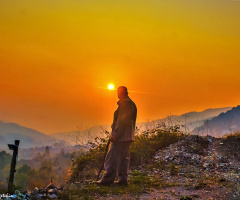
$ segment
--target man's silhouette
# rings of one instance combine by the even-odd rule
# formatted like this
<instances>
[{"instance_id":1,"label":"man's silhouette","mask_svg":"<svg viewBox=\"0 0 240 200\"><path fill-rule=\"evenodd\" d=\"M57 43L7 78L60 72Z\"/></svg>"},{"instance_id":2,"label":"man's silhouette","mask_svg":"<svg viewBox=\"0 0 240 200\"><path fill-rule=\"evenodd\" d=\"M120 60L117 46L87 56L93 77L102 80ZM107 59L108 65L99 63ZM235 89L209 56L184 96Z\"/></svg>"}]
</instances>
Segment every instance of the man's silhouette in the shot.
<instances>
[{"instance_id":1,"label":"man's silhouette","mask_svg":"<svg viewBox=\"0 0 240 200\"><path fill-rule=\"evenodd\" d=\"M105 167L106 173L100 182L97 182L97 184L104 185L109 185L114 183L115 178L118 174L118 184L123 185L127 185L128 183L127 179L128 175L128 171L130 158L129 148L131 144L134 140L134 136L136 121L137 112L137 108L134 102L129 98L127 88L121 85L118 89L118 95L119 101L117 102L118 106L117 110L115 111L114 116L112 127L112 132L110 137L111 145L110 149L107 155L106 160Z\"/></svg>"}]
</instances>

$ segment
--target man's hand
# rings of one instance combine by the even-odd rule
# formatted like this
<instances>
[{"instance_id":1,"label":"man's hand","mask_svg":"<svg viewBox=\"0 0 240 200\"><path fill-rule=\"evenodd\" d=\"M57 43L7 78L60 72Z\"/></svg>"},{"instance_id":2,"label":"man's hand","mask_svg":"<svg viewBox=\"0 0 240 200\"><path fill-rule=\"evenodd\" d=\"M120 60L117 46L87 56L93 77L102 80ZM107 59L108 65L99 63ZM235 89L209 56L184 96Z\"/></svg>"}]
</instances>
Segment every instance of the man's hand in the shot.
<instances>
[{"instance_id":1,"label":"man's hand","mask_svg":"<svg viewBox=\"0 0 240 200\"><path fill-rule=\"evenodd\" d=\"M116 138L114 136L110 136L110 141L114 143L116 142Z\"/></svg>"}]
</instances>

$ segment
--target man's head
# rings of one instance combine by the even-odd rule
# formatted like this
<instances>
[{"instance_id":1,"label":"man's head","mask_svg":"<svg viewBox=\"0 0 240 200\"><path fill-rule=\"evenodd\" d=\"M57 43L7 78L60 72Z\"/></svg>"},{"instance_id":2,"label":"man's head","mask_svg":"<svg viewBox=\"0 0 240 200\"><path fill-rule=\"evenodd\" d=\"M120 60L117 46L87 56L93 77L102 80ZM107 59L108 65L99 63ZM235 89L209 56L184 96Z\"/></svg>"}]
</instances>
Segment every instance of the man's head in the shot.
<instances>
[{"instance_id":1,"label":"man's head","mask_svg":"<svg viewBox=\"0 0 240 200\"><path fill-rule=\"evenodd\" d=\"M118 89L118 97L120 100L128 96L128 92L126 87L124 86L120 86Z\"/></svg>"}]
</instances>

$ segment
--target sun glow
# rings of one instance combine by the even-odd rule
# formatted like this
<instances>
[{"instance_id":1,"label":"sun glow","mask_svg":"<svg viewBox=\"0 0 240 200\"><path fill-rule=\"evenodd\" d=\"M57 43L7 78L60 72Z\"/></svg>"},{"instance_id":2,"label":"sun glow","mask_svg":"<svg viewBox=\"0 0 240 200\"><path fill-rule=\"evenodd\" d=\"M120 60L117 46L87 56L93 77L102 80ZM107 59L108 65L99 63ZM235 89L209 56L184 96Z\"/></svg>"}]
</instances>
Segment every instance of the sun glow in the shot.
<instances>
[{"instance_id":1,"label":"sun glow","mask_svg":"<svg viewBox=\"0 0 240 200\"><path fill-rule=\"evenodd\" d=\"M109 90L113 90L114 89L114 85L113 84L109 84L108 87Z\"/></svg>"}]
</instances>

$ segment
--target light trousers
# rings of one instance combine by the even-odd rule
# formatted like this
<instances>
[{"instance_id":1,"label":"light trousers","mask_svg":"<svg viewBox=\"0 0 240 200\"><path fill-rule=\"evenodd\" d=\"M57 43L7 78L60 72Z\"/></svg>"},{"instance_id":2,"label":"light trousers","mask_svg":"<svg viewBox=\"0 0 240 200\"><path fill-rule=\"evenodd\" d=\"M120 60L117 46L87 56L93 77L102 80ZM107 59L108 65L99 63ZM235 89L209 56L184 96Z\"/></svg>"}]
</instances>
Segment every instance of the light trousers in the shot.
<instances>
[{"instance_id":1,"label":"light trousers","mask_svg":"<svg viewBox=\"0 0 240 200\"><path fill-rule=\"evenodd\" d=\"M110 149L106 157L105 167L106 173L103 177L101 181L101 182L109 184L113 183L117 175L118 175L118 181L121 182L127 182L128 173L130 158L130 154L129 149L132 142L133 141L121 141L123 142L119 142L111 143Z\"/></svg>"}]
</instances>

